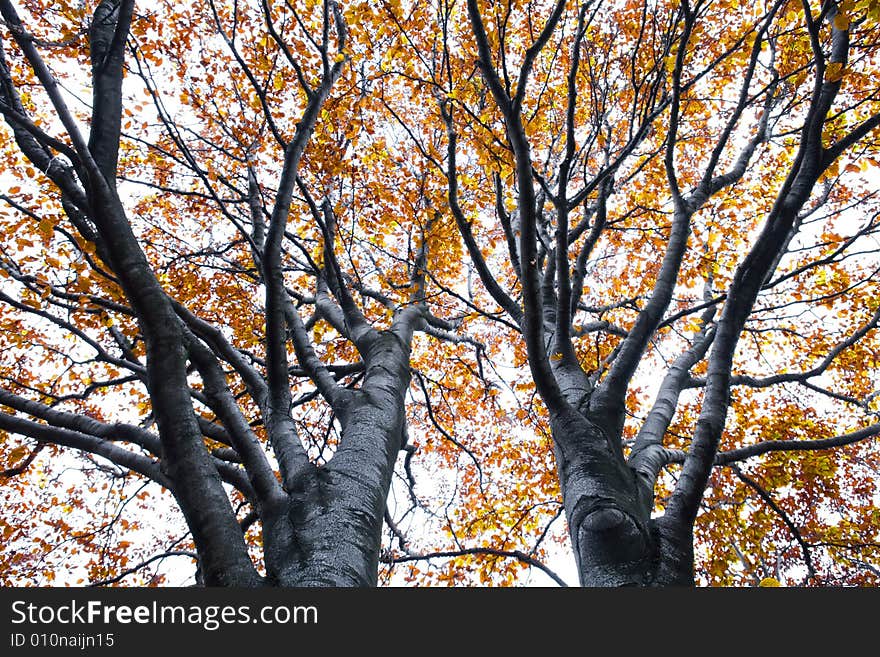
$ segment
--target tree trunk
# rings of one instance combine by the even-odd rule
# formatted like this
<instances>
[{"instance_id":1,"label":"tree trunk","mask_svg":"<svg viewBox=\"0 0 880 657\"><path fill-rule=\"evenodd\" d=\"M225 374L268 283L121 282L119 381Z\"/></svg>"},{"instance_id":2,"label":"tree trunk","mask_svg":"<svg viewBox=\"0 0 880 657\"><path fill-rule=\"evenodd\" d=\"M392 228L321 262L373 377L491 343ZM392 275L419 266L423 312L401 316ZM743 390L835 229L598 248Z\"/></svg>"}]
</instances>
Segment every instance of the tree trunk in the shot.
<instances>
[{"instance_id":1,"label":"tree trunk","mask_svg":"<svg viewBox=\"0 0 880 657\"><path fill-rule=\"evenodd\" d=\"M404 397L410 381L408 362L409 348L390 332L380 333L368 356L368 366L363 388L354 393L344 409L340 447L329 462L319 467L310 466L299 476L297 489L289 491L287 499L264 512L263 524L267 578L267 584L281 586L328 586L333 587L376 586L378 576L378 562L384 514L395 462L405 443Z\"/></svg>"},{"instance_id":2,"label":"tree trunk","mask_svg":"<svg viewBox=\"0 0 880 657\"><path fill-rule=\"evenodd\" d=\"M628 466L620 450L614 447L615 441L619 444L619 437L609 438L599 425L572 409L551 418L551 426L556 446L555 452L564 505L581 585L586 587L693 585L693 557L690 531L681 531L678 525L664 518L652 519L653 499L645 499L644 487L639 487L636 472Z\"/></svg>"}]
</instances>

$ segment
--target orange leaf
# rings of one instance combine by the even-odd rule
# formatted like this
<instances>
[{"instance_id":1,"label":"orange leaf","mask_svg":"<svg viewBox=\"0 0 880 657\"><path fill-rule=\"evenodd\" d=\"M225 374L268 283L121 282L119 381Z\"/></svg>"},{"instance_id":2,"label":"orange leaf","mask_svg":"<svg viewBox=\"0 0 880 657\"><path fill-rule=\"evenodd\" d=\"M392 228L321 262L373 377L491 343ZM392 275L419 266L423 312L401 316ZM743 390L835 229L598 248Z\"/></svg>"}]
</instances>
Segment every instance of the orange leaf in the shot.
<instances>
[{"instance_id":1,"label":"orange leaf","mask_svg":"<svg viewBox=\"0 0 880 657\"><path fill-rule=\"evenodd\" d=\"M12 450L9 454L9 460L10 464L17 464L20 460L26 456L28 452L28 448L24 446L18 446Z\"/></svg>"}]
</instances>

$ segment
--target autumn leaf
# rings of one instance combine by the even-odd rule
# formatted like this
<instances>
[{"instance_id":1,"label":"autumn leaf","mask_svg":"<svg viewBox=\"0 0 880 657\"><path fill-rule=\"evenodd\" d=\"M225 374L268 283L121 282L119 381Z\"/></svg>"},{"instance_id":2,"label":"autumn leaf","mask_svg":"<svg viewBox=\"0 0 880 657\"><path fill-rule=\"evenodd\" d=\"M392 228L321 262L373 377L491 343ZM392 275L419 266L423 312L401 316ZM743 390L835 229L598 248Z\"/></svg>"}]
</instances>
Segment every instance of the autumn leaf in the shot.
<instances>
[{"instance_id":1,"label":"autumn leaf","mask_svg":"<svg viewBox=\"0 0 880 657\"><path fill-rule=\"evenodd\" d=\"M825 78L827 82L836 82L842 79L846 73L846 70L843 64L839 62L832 62L827 65L826 70Z\"/></svg>"},{"instance_id":2,"label":"autumn leaf","mask_svg":"<svg viewBox=\"0 0 880 657\"><path fill-rule=\"evenodd\" d=\"M10 451L7 456L9 464L16 464L24 458L29 452L28 448L25 446L18 446Z\"/></svg>"}]
</instances>

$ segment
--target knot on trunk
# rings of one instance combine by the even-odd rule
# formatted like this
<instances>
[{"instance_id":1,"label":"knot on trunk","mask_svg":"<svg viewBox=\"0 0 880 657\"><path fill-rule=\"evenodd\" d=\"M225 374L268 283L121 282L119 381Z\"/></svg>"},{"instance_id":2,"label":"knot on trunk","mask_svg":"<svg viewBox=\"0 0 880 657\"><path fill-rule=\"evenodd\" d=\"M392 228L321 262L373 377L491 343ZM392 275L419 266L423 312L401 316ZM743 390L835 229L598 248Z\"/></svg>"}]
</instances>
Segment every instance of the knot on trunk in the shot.
<instances>
[{"instance_id":1,"label":"knot on trunk","mask_svg":"<svg viewBox=\"0 0 880 657\"><path fill-rule=\"evenodd\" d=\"M649 528L639 521L636 516L606 500L585 504L582 512L576 522L577 550L584 586L613 586L644 585L652 560L654 545Z\"/></svg>"}]
</instances>

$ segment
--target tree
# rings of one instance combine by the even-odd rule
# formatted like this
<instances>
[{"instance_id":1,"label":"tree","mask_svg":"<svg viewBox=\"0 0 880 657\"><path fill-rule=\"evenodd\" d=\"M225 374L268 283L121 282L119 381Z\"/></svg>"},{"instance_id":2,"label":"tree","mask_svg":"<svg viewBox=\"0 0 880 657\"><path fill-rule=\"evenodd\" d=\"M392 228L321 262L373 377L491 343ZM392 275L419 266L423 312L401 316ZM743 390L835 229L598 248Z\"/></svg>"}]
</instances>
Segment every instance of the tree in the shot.
<instances>
[{"instance_id":1,"label":"tree","mask_svg":"<svg viewBox=\"0 0 880 657\"><path fill-rule=\"evenodd\" d=\"M5 295L8 345L16 355L7 365L0 428L38 441L30 453L18 446L10 457L25 468L46 444L82 450L171 490L192 535L202 579L207 585L375 585L385 503L398 453L407 447L403 413L413 332L427 324L423 263L428 242L411 228L411 268L398 274L405 289L392 295L407 302L381 331L362 313L334 251L339 207L330 200L333 171L301 165L333 88L346 68L347 27L341 8L332 2L278 15L268 6L184 8L169 15L181 28L174 31L175 67L202 66L213 79L210 48L225 44L227 81L206 91L193 86L180 90L189 115L175 123L154 69L162 66L160 15L136 16L133 1L104 1L93 9L86 37L74 29L84 18L81 6L56 5L41 22L35 5L23 19L10 2L0 7L14 52L2 52L2 110L29 176L39 176L39 197L15 187L4 198L22 224L37 222L41 246L19 233L16 258L4 260L4 272L22 298ZM330 410L323 429L339 434L333 457L317 465L298 434L293 410L319 397ZM86 52L91 61L89 137L59 80L74 78ZM134 119L125 87L126 74L139 76L155 102L157 124L127 133ZM352 349L318 354L309 333L335 330ZM263 578L249 556L244 530L259 520ZM118 183L140 177L154 194L121 193ZM294 400L295 377L310 379L315 389ZM190 61L185 48L201 40L200 61ZM306 209L313 233L289 214ZM125 410L109 418L106 405L115 399ZM321 356L352 361L327 367ZM277 83L281 75L296 77L294 87ZM233 503L252 510L240 521ZM39 46L59 56L49 65ZM272 107L284 104L289 113L277 118ZM35 320L42 326L39 337L26 328ZM240 115L227 120L228 107L237 105ZM440 334L447 324L432 318ZM44 97L31 100L34 85ZM334 146L327 132L317 138ZM131 417L127 399L137 402ZM262 181L276 175L271 189Z\"/></svg>"},{"instance_id":2,"label":"tree","mask_svg":"<svg viewBox=\"0 0 880 657\"><path fill-rule=\"evenodd\" d=\"M93 5L1 2L0 82L5 170L18 179L2 197L4 211L1 421L6 541L2 570L11 581L56 555L86 562L91 582L116 583L171 555L195 555L204 584L367 585L382 581L514 583L528 567L556 576L541 562L563 506L580 581L586 585L755 583L767 577L813 584L877 582L875 374L877 346L876 163L878 124L877 2L767 3L744 9L722 2L452 2L156 3L104 0ZM163 501L144 481L167 488L186 521L186 531L129 550L148 525L127 504L156 514ZM100 480L109 487L110 512L95 511ZM48 525L27 548L33 523Z\"/></svg>"},{"instance_id":3,"label":"tree","mask_svg":"<svg viewBox=\"0 0 880 657\"><path fill-rule=\"evenodd\" d=\"M438 105L449 135L445 168L450 207L480 278L495 304L511 318L525 341L529 367L552 431L564 505L582 585L688 585L694 582L694 526L708 487L724 487L739 505L743 495L712 468L725 466L783 521L804 564L804 581L824 581L813 551L829 545L845 549L832 557L878 570L844 550L865 548L877 555L875 487L841 465L848 459L877 459L859 448L808 459L802 453L870 441L880 430L875 411L876 381L858 363L874 363L878 314L876 298L876 180L860 176L876 152L880 110L875 76L878 5L870 2L771 2L738 9L738 3L543 3L481 3L467 0L467 27L475 47L462 58L452 54L453 22L441 13L444 67L478 68L481 82L467 85L438 67L432 80L447 93ZM858 520L844 531L811 529L807 538L765 488L807 489L788 497L807 505L830 480L852 491ZM494 222L468 219L458 181L466 175L495 183ZM478 226L502 232L508 247L509 288L492 272L475 235ZM713 526L715 508L707 507L704 529L724 566L738 549ZM794 453L780 461L768 460L760 477L748 477L736 463L778 450ZM457 165L460 150L477 153L483 169ZM755 553L738 551L746 572L758 580ZM782 463L793 464L791 479L774 481L770 473ZM494 210L488 194L469 190L485 215ZM663 468L680 463L672 485L657 482ZM643 378L654 378L651 404L639 392ZM799 514L823 524L822 510ZM740 425L731 430L726 422L731 408ZM828 421L828 413L841 413L844 421ZM738 351L744 336L752 344Z\"/></svg>"}]
</instances>

